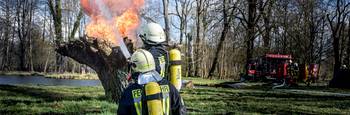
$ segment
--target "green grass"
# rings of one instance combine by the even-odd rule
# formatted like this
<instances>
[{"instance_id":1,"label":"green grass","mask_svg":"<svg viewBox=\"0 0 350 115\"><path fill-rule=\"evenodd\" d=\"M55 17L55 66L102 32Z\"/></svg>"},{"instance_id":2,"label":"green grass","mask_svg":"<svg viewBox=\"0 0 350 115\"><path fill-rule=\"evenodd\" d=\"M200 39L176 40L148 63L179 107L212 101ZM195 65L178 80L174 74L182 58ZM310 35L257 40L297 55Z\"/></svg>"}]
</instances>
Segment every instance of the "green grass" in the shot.
<instances>
[{"instance_id":1,"label":"green grass","mask_svg":"<svg viewBox=\"0 0 350 115\"><path fill-rule=\"evenodd\" d=\"M200 88L198 89L188 90L184 90L182 95L190 113L191 114L233 114L231 113L240 114L256 114L254 113L263 114L288 114L292 113L299 114L350 114L350 97L339 97L325 96L317 94L303 94L287 92L279 90L239 89L213 88Z\"/></svg>"},{"instance_id":2,"label":"green grass","mask_svg":"<svg viewBox=\"0 0 350 115\"><path fill-rule=\"evenodd\" d=\"M29 72L15 71L0 71L0 75L3 76L33 76L37 75L41 76L44 74L37 72Z\"/></svg>"},{"instance_id":3,"label":"green grass","mask_svg":"<svg viewBox=\"0 0 350 115\"><path fill-rule=\"evenodd\" d=\"M31 76L43 76L48 78L63 79L74 79L89 80L94 79L92 80L97 80L98 78L96 74L90 73L83 74L75 73L51 73L35 72L30 72L14 71L7 71L9 72L0 71L0 76Z\"/></svg>"},{"instance_id":4,"label":"green grass","mask_svg":"<svg viewBox=\"0 0 350 115\"><path fill-rule=\"evenodd\" d=\"M105 101L104 95L102 87L78 87L56 86L14 86L2 85L0 88L0 113L19 114L70 114L107 113L111 114L116 113L116 109L117 105L109 102Z\"/></svg>"},{"instance_id":5,"label":"green grass","mask_svg":"<svg viewBox=\"0 0 350 115\"><path fill-rule=\"evenodd\" d=\"M67 73L57 74L53 73L51 74L45 74L45 77L49 78L64 79L86 79L84 80L89 79L93 79L97 80L98 78L96 74L91 74L87 73L89 74L83 74L71 73Z\"/></svg>"},{"instance_id":6,"label":"green grass","mask_svg":"<svg viewBox=\"0 0 350 115\"><path fill-rule=\"evenodd\" d=\"M324 95L321 93L306 92L301 93L297 92L292 92L288 89L271 90L268 86L256 86L243 89L218 88L212 87L201 87L194 89L183 89L181 93L188 110L189 114L293 114L350 114L350 97L341 97L329 95ZM79 87L57 86L34 86L20 85L16 86L0 85L0 113L15 114L115 114L117 109L117 104L105 101L103 88L99 86L97 87ZM346 93L350 93L350 90L338 89L332 89L325 87L312 87L308 88L303 86L295 89L305 89L316 92L327 91ZM203 83L203 84L208 83L212 84L226 82L225 80L202 80L195 78L190 78L198 84Z\"/></svg>"},{"instance_id":7,"label":"green grass","mask_svg":"<svg viewBox=\"0 0 350 115\"><path fill-rule=\"evenodd\" d=\"M196 85L204 85L211 86L222 83L227 82L231 82L235 81L230 79L226 80L217 80L203 79L199 77L185 77L182 79L191 81Z\"/></svg>"}]
</instances>

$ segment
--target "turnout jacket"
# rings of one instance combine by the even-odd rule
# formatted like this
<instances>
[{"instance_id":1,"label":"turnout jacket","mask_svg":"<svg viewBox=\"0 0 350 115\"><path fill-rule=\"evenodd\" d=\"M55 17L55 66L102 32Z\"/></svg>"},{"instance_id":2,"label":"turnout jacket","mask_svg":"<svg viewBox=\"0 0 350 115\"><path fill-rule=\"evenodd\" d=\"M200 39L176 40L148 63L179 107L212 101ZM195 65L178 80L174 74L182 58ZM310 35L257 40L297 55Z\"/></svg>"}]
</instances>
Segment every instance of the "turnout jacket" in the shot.
<instances>
[{"instance_id":1,"label":"turnout jacket","mask_svg":"<svg viewBox=\"0 0 350 115\"><path fill-rule=\"evenodd\" d=\"M120 100L119 99L119 103L118 112L117 110L118 115L139 115L137 114L147 115L148 113L147 102L144 87L144 85L140 85L136 83L133 83L126 88ZM164 86L168 86L169 90L169 95L170 103L167 105L170 105L169 111L169 115L182 115L186 114L186 109L184 105L181 97L179 93L173 85L169 83L166 79L162 79L162 80L157 82L161 87ZM141 103L135 103L134 92L139 89L141 89ZM137 104L140 104L142 109L141 111L137 111Z\"/></svg>"},{"instance_id":2,"label":"turnout jacket","mask_svg":"<svg viewBox=\"0 0 350 115\"><path fill-rule=\"evenodd\" d=\"M169 56L168 52L163 45L157 45L153 46L149 46L144 48L151 53L154 59L156 67L156 71L162 76L160 77L164 77L167 78L169 63Z\"/></svg>"}]
</instances>

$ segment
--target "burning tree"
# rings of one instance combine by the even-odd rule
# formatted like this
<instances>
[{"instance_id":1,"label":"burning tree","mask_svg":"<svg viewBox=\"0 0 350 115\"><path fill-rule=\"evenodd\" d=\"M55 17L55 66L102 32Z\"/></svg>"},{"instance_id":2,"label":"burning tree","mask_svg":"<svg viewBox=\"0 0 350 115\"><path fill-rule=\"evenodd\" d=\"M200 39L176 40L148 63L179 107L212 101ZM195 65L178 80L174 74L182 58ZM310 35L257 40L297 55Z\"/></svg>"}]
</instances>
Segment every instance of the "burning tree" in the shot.
<instances>
[{"instance_id":1,"label":"burning tree","mask_svg":"<svg viewBox=\"0 0 350 115\"><path fill-rule=\"evenodd\" d=\"M48 0L49 7L54 21L56 38L56 51L63 56L67 56L83 64L87 65L96 71L104 89L107 99L117 102L127 84L126 80L127 60L130 56L127 45L125 44L132 44L136 35L135 30L139 25L139 18L138 11L145 1L141 0L81 0L81 6L83 11L90 17L91 21L86 27L86 36L74 41L64 42L62 40L61 11L61 0L56 0L54 3L52 0ZM76 29L79 25L80 19L83 15L79 15L74 26ZM129 39L122 39L127 37ZM123 42L127 41L127 43Z\"/></svg>"}]
</instances>

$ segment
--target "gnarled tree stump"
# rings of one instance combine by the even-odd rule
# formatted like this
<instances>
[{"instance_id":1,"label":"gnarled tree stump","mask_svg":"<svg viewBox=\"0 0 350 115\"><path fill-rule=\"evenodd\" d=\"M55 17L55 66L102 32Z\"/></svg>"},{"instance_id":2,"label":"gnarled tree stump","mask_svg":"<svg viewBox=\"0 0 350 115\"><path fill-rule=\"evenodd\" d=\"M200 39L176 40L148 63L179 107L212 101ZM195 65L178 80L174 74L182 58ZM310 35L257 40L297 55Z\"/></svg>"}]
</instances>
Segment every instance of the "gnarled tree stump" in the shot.
<instances>
[{"instance_id":1,"label":"gnarled tree stump","mask_svg":"<svg viewBox=\"0 0 350 115\"><path fill-rule=\"evenodd\" d=\"M108 42L101 40L87 37L83 37L78 40L72 41L59 45L56 49L57 52L64 56L67 56L73 59L82 64L86 64L97 72L99 80L100 80L105 91L106 98L111 101L113 101L117 103L123 91L127 85L127 79L126 81L127 73L127 60L124 56L119 46L115 46Z\"/></svg>"}]
</instances>

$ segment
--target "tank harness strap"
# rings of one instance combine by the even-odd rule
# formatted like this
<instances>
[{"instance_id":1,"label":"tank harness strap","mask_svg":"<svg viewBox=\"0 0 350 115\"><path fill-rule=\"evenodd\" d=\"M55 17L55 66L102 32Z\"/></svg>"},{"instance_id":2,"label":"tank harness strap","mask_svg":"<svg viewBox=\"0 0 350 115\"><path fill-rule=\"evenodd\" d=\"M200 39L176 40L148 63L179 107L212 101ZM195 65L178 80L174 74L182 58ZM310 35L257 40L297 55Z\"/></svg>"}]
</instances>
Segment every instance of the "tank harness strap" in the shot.
<instances>
[{"instance_id":1,"label":"tank harness strap","mask_svg":"<svg viewBox=\"0 0 350 115\"><path fill-rule=\"evenodd\" d=\"M166 76L165 74L167 80L169 81L170 80L169 75L170 62L168 61L170 61L169 52L167 50L163 49L165 52L166 54L166 58L165 56L166 60L165 71Z\"/></svg>"},{"instance_id":2,"label":"tank harness strap","mask_svg":"<svg viewBox=\"0 0 350 115\"><path fill-rule=\"evenodd\" d=\"M161 85L160 88L161 86L162 98L163 96L162 101L162 103L164 115L169 115L170 109L170 98L169 94L170 90L169 85Z\"/></svg>"},{"instance_id":3,"label":"tank harness strap","mask_svg":"<svg viewBox=\"0 0 350 115\"><path fill-rule=\"evenodd\" d=\"M170 65L181 65L182 63L182 61L180 60L176 60L174 61L170 61Z\"/></svg>"},{"instance_id":4,"label":"tank harness strap","mask_svg":"<svg viewBox=\"0 0 350 115\"><path fill-rule=\"evenodd\" d=\"M162 99L162 97L163 97L161 93L159 93L155 94L146 96L146 99L147 101L152 100Z\"/></svg>"},{"instance_id":5,"label":"tank harness strap","mask_svg":"<svg viewBox=\"0 0 350 115\"><path fill-rule=\"evenodd\" d=\"M166 68L166 63L165 56L161 56L159 57L158 58L160 67L161 67L160 73L161 77L165 77L165 74L166 70L165 72Z\"/></svg>"},{"instance_id":6,"label":"tank harness strap","mask_svg":"<svg viewBox=\"0 0 350 115\"><path fill-rule=\"evenodd\" d=\"M137 113L137 115L142 115L142 90L140 89L134 89L136 90L132 90L133 99L135 108Z\"/></svg>"}]
</instances>

